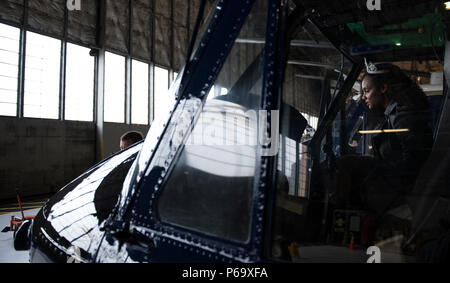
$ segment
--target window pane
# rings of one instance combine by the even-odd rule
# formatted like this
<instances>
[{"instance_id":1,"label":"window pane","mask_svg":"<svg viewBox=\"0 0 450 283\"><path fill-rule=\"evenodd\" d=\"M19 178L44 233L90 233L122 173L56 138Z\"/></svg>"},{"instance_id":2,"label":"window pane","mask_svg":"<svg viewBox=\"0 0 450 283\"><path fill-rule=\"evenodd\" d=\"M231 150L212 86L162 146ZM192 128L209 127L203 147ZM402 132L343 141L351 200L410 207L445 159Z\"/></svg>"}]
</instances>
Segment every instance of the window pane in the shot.
<instances>
[{"instance_id":1,"label":"window pane","mask_svg":"<svg viewBox=\"0 0 450 283\"><path fill-rule=\"evenodd\" d=\"M149 97L149 65L140 61L132 60L132 95L131 118L133 124L141 124L148 125Z\"/></svg>"},{"instance_id":2,"label":"window pane","mask_svg":"<svg viewBox=\"0 0 450 283\"><path fill-rule=\"evenodd\" d=\"M72 44L67 44L66 78L65 120L88 121L93 121L93 99L94 77L94 65L95 61L93 57L89 55L90 49Z\"/></svg>"},{"instance_id":3,"label":"window pane","mask_svg":"<svg viewBox=\"0 0 450 283\"><path fill-rule=\"evenodd\" d=\"M214 89L210 94L219 94L206 102L189 138L162 188L158 203L158 210L161 221L173 225L242 243L248 242L251 232L252 214L255 178L257 173L258 147L257 143L258 131L258 112L261 99L263 70L261 60L264 56L264 44L255 45L235 43L216 80ZM255 2L250 16L241 31L241 35L251 38L264 38L267 1L260 0ZM245 60L235 60L245 54ZM262 67L249 69L256 64ZM274 138L272 145L276 143Z\"/></svg>"},{"instance_id":4,"label":"window pane","mask_svg":"<svg viewBox=\"0 0 450 283\"><path fill-rule=\"evenodd\" d=\"M315 48L315 53L309 57L307 61L321 62L325 57L328 62L338 65L346 66L342 75L334 71L330 73L315 66L306 66L296 62L301 53L305 51L304 47L292 46L288 59L288 63L284 68L284 78L280 109L281 116L280 125L282 144L279 151L277 173L277 183L273 216L272 234L277 236L273 238L272 247L272 257L283 260L297 260L289 256L289 244L296 241L302 248L300 253L307 251L303 247L308 245L308 256L315 261L320 262L319 258L323 255L323 260L329 262L336 260L345 261L347 256L345 252L348 248L342 238L339 242L334 236L337 231L341 229L341 221L348 231L349 239L354 233L355 243L358 236L357 230L362 231L360 227L354 228L358 225L356 218L348 222L343 219L332 219L333 214L336 210L334 200L330 198L334 185L338 173L334 166L337 162L329 149L335 144L340 144L335 142L333 127L324 134L326 142L316 144L311 141L318 127L318 118L321 112L321 103L323 107L322 111L327 110L333 98L334 89L330 91L330 85L323 83L325 74L329 74L326 79L332 81L343 78L352 64L346 61L342 63L342 56L338 50L332 48L322 49ZM309 38L319 42L329 42L321 34L316 26L309 22L305 25L299 25L293 34L293 39L302 39L311 34L315 34ZM333 251L327 249L332 246ZM312 163L317 159L316 165ZM339 130L341 125L339 120Z\"/></svg>"},{"instance_id":5,"label":"window pane","mask_svg":"<svg viewBox=\"0 0 450 283\"><path fill-rule=\"evenodd\" d=\"M104 122L111 122L124 123L125 119L125 57L107 52L106 51L105 60L105 86L104 109Z\"/></svg>"},{"instance_id":6,"label":"window pane","mask_svg":"<svg viewBox=\"0 0 450 283\"><path fill-rule=\"evenodd\" d=\"M288 180L289 186L289 193L290 195L294 195L295 191L295 186L296 162L296 142L288 137L284 137L285 139L285 174Z\"/></svg>"},{"instance_id":7,"label":"window pane","mask_svg":"<svg viewBox=\"0 0 450 283\"><path fill-rule=\"evenodd\" d=\"M56 39L30 32L27 32L27 36L25 72L25 84L24 113L24 117L57 119L59 114L59 96L61 41Z\"/></svg>"},{"instance_id":8,"label":"window pane","mask_svg":"<svg viewBox=\"0 0 450 283\"><path fill-rule=\"evenodd\" d=\"M172 75L170 84L172 84L173 81L177 78L178 74L178 72L173 72Z\"/></svg>"},{"instance_id":9,"label":"window pane","mask_svg":"<svg viewBox=\"0 0 450 283\"><path fill-rule=\"evenodd\" d=\"M0 24L0 115L9 116L16 116L17 110L17 85L19 53L19 44L20 30L11 26Z\"/></svg>"},{"instance_id":10,"label":"window pane","mask_svg":"<svg viewBox=\"0 0 450 283\"><path fill-rule=\"evenodd\" d=\"M155 119L159 117L163 113L169 110L169 100L168 98L169 74L168 70L160 68L155 66L155 80L154 78L155 85L154 90L154 94L155 104L154 102Z\"/></svg>"}]
</instances>

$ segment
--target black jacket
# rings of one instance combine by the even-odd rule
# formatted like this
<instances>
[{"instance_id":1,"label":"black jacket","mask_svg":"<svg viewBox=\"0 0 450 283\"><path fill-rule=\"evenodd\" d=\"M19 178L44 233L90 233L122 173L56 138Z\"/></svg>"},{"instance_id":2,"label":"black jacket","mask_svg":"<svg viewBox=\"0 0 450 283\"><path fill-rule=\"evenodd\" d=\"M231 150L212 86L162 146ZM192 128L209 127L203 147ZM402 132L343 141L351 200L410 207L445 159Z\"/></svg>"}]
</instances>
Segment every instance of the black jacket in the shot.
<instances>
[{"instance_id":1,"label":"black jacket","mask_svg":"<svg viewBox=\"0 0 450 283\"><path fill-rule=\"evenodd\" d=\"M422 166L427 159L431 150L433 143L433 138L431 129L429 125L431 117L429 103L425 100L426 103L422 103L416 106L407 106L394 102L390 103L384 112L385 120L380 124L379 129L388 130L400 130L397 132L385 132L375 135L372 139L372 144L375 157L377 161L376 173L384 176L389 183L401 190L410 190Z\"/></svg>"}]
</instances>

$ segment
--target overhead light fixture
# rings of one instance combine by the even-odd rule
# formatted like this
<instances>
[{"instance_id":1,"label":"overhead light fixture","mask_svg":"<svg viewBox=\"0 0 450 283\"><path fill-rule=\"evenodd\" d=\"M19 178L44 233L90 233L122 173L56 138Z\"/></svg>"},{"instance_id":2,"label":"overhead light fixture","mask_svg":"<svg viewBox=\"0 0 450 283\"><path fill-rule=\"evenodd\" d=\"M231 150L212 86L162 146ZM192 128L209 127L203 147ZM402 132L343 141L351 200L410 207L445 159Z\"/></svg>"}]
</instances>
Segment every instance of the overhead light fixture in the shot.
<instances>
[{"instance_id":1,"label":"overhead light fixture","mask_svg":"<svg viewBox=\"0 0 450 283\"><path fill-rule=\"evenodd\" d=\"M358 131L359 134L369 134L386 133L396 133L405 132L409 132L409 129L387 129L383 130L370 130Z\"/></svg>"},{"instance_id":2,"label":"overhead light fixture","mask_svg":"<svg viewBox=\"0 0 450 283\"><path fill-rule=\"evenodd\" d=\"M403 45L399 42L395 43L396 46L401 46Z\"/></svg>"},{"instance_id":3,"label":"overhead light fixture","mask_svg":"<svg viewBox=\"0 0 450 283\"><path fill-rule=\"evenodd\" d=\"M446 10L450 10L450 1L448 1L444 3L445 7Z\"/></svg>"}]
</instances>

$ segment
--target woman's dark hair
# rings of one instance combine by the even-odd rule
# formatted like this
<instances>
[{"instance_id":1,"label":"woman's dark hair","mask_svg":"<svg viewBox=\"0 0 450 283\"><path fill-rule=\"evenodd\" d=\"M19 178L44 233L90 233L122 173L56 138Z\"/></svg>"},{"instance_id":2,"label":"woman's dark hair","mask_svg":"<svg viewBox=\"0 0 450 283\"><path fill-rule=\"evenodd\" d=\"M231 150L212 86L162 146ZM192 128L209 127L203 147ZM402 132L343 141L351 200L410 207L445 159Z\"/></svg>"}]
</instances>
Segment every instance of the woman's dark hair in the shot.
<instances>
[{"instance_id":1,"label":"woman's dark hair","mask_svg":"<svg viewBox=\"0 0 450 283\"><path fill-rule=\"evenodd\" d=\"M378 71L384 71L378 74L364 73L363 79L366 77L370 77L376 88L381 89L385 85L387 86L387 90L386 94L388 98L402 105L419 107L428 105L428 101L425 94L417 83L408 77L398 66L387 63L381 63L376 65Z\"/></svg>"}]
</instances>

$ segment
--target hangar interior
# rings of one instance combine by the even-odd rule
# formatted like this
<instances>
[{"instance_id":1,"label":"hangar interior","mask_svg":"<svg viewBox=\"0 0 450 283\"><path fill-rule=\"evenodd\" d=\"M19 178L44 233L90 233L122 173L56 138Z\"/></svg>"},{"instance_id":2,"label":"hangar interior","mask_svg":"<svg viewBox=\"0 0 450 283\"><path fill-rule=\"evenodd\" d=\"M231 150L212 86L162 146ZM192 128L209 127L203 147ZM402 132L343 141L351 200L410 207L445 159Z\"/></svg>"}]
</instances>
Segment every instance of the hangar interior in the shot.
<instances>
[{"instance_id":1,"label":"hangar interior","mask_svg":"<svg viewBox=\"0 0 450 283\"><path fill-rule=\"evenodd\" d=\"M183 64L201 0L120 0L79 1L80 5L69 11L66 0L9 0L0 2L0 127L2 135L0 142L0 201L14 201L17 188L23 198L52 194L96 163L118 151L120 136L127 131L136 130L146 134L155 116L168 105L163 95ZM205 10L209 11L213 1L207 1Z\"/></svg>"},{"instance_id":2,"label":"hangar interior","mask_svg":"<svg viewBox=\"0 0 450 283\"><path fill-rule=\"evenodd\" d=\"M0 3L0 127L2 135L0 142L0 204L15 202L17 189L23 199L44 198L53 194L95 164L119 151L119 138L125 131L136 130L146 134L154 120L169 110L168 89L184 66L189 45L194 32L201 0L79 0L80 6L69 8L67 0L5 0ZM435 6L419 0L410 5L409 1L391 0L383 3L403 10L400 16L395 10L385 9L382 14L369 13L359 6L363 1L336 0L331 6L324 2L309 0L286 0L290 12L301 5L314 16L306 22L295 23L299 28L292 33L284 77L282 103L297 110L309 123L308 131L294 133L295 139L282 133L277 168L286 177L290 196L306 198L308 194L306 182L307 169L302 158L302 142L311 138L324 114L323 90L331 90L330 100L335 99L353 65L335 48L338 41L354 46L359 42L348 42L360 36L362 42L375 45L388 40L396 46L419 45L418 50L403 48L404 54L393 50L392 57L380 58L375 54L373 60L391 62L394 57L400 62L393 62L417 81L428 96L437 96L441 104L443 88L443 71L444 31L441 19L433 19ZM265 13L250 13L248 21L243 27L207 99L235 92L231 89L237 85L265 49ZM217 0L207 0L203 24L211 17ZM267 11L267 1L256 1L254 11ZM361 93L361 84L357 81L352 90L355 98ZM348 29L336 30L337 40L331 32L325 36L320 27L327 27L326 33L344 26ZM250 93L261 93L262 85L255 81ZM386 23L396 23L387 29ZM430 50L437 56L430 57ZM427 48L426 54L419 53Z\"/></svg>"},{"instance_id":3,"label":"hangar interior","mask_svg":"<svg viewBox=\"0 0 450 283\"><path fill-rule=\"evenodd\" d=\"M193 32L201 0L111 0L79 1L80 7L69 10L66 0L8 0L0 2L0 127L2 134L0 141L0 201L14 201L18 189L22 197L51 195L90 167L119 150L119 138L125 131L136 130L146 134L153 120L168 108L168 101L164 94L184 64L186 54ZM334 85L339 79L339 71L344 68L346 74L350 69L339 53L311 21L296 32L292 40L284 82L283 101L304 115L312 129L316 129L320 114L322 79L328 75ZM226 94L237 78L258 54L263 46L265 30L243 28L231 55L212 90L213 96ZM334 1L335 5L328 7L314 1L301 1L306 8L321 10L323 19L335 21L334 25L351 21L356 23L367 17L364 27L355 25L353 32L366 31L368 36L375 38L378 26L398 16L394 13L383 13L382 17L370 13L362 14L357 1L351 4ZM411 60L397 63L413 76L426 88L428 94L442 94L442 66L438 60L420 60L420 54L412 54ZM291 172L295 162L288 155L297 154L288 140L282 140L279 168L290 179L298 178ZM434 21L424 18L425 32L416 32L419 36L432 38L439 54L442 43L441 27L427 26ZM420 17L426 12L432 12L426 4L420 9L405 4L404 18ZM203 22L207 21L215 1L207 0ZM288 1L292 11L298 1ZM266 15L255 15L255 22Z\"/></svg>"}]
</instances>

